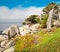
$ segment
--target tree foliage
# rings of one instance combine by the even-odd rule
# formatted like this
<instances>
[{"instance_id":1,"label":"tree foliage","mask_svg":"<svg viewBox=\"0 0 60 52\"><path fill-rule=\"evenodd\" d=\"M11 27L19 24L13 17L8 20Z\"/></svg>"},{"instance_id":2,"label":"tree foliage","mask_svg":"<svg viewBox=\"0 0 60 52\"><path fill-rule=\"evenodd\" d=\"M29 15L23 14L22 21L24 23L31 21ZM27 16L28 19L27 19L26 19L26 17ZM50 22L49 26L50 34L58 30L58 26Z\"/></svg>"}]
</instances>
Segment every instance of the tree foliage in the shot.
<instances>
[{"instance_id":1,"label":"tree foliage","mask_svg":"<svg viewBox=\"0 0 60 52\"><path fill-rule=\"evenodd\" d=\"M42 21L41 19L40 21L41 27L46 27L46 23L49 15L47 14L43 15Z\"/></svg>"},{"instance_id":2,"label":"tree foliage","mask_svg":"<svg viewBox=\"0 0 60 52\"><path fill-rule=\"evenodd\" d=\"M52 2L53 3L51 3L42 10L47 13L53 8L57 8L57 4Z\"/></svg>"},{"instance_id":3,"label":"tree foliage","mask_svg":"<svg viewBox=\"0 0 60 52\"><path fill-rule=\"evenodd\" d=\"M38 15L32 15L28 17L23 23L23 24L27 24L27 22L30 22L32 24L40 23L40 16Z\"/></svg>"}]
</instances>

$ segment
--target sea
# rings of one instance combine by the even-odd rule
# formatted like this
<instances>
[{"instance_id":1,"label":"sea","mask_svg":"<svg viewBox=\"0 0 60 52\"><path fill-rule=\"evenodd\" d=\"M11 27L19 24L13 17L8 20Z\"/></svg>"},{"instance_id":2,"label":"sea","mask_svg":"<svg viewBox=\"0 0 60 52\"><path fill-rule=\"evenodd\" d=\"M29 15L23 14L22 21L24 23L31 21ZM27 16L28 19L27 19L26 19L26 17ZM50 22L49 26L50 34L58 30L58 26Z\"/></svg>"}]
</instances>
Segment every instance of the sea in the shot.
<instances>
[{"instance_id":1,"label":"sea","mask_svg":"<svg viewBox=\"0 0 60 52\"><path fill-rule=\"evenodd\" d=\"M8 28L13 24L15 24L19 26L20 28L22 26L22 22L4 22L2 23L1 21L0 26L0 31L2 31L6 29L7 28Z\"/></svg>"}]
</instances>

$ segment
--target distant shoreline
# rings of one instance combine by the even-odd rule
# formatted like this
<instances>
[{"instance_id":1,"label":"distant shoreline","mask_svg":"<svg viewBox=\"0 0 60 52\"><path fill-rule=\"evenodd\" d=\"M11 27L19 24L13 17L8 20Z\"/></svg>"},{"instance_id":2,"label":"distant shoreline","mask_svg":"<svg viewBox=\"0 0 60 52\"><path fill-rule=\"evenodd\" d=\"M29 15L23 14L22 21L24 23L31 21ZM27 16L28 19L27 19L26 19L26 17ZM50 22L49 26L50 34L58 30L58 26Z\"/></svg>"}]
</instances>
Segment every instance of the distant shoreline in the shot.
<instances>
[{"instance_id":1,"label":"distant shoreline","mask_svg":"<svg viewBox=\"0 0 60 52\"><path fill-rule=\"evenodd\" d=\"M20 28L22 25L22 23L0 23L0 31L2 31L9 27L13 24L15 24L19 26Z\"/></svg>"}]
</instances>

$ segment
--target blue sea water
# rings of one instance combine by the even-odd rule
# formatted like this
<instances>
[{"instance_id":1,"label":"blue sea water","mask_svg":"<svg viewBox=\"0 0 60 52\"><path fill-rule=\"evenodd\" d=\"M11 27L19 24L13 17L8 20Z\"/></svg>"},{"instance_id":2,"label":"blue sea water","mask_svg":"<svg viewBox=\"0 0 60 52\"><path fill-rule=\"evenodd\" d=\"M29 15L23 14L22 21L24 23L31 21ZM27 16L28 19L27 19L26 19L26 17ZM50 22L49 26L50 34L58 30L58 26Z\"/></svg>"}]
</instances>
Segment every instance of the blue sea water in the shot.
<instances>
[{"instance_id":1,"label":"blue sea water","mask_svg":"<svg viewBox=\"0 0 60 52\"><path fill-rule=\"evenodd\" d=\"M7 28L11 26L13 24L15 24L19 26L19 27L22 26L22 22L0 22L0 31L2 31Z\"/></svg>"}]
</instances>

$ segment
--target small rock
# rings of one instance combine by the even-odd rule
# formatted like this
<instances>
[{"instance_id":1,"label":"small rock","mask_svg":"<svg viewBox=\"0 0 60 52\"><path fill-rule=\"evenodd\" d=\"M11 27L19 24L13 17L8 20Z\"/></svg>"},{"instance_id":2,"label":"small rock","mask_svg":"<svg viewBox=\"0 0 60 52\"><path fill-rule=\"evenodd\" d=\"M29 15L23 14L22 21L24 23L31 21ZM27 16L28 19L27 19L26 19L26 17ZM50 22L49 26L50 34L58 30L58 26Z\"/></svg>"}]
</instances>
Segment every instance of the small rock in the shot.
<instances>
[{"instance_id":1,"label":"small rock","mask_svg":"<svg viewBox=\"0 0 60 52\"><path fill-rule=\"evenodd\" d=\"M0 35L0 42L6 40L8 40L8 36L6 35Z\"/></svg>"},{"instance_id":2,"label":"small rock","mask_svg":"<svg viewBox=\"0 0 60 52\"><path fill-rule=\"evenodd\" d=\"M7 43L8 43L9 40L6 40L2 41L0 45L2 45L0 46L5 48Z\"/></svg>"}]
</instances>

